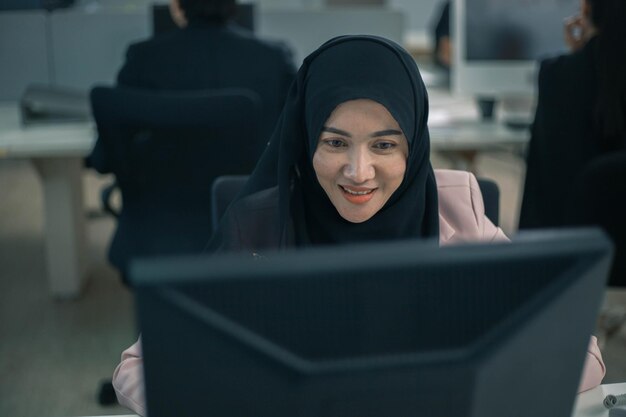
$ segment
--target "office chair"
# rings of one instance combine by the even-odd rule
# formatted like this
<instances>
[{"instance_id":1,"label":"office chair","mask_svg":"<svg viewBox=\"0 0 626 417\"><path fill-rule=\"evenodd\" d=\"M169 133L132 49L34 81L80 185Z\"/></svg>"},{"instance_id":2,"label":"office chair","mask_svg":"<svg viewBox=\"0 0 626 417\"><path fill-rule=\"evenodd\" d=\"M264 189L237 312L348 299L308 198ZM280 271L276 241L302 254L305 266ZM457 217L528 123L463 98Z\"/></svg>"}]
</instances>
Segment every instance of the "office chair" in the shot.
<instances>
[{"instance_id":1,"label":"office chair","mask_svg":"<svg viewBox=\"0 0 626 417\"><path fill-rule=\"evenodd\" d=\"M626 151L601 156L594 159L586 166L574 182L573 191L568 202L565 216L566 224L579 226L590 225L596 225L602 227L612 239L615 245L615 251L612 268L609 276L608 287L626 287Z\"/></svg>"},{"instance_id":2,"label":"office chair","mask_svg":"<svg viewBox=\"0 0 626 417\"><path fill-rule=\"evenodd\" d=\"M490 179L482 177L484 178L476 178L483 198L485 214L491 221L494 225L499 226L499 205L500 193L499 188L496 182Z\"/></svg>"},{"instance_id":3,"label":"office chair","mask_svg":"<svg viewBox=\"0 0 626 417\"><path fill-rule=\"evenodd\" d=\"M265 145L259 133L260 117L260 100L256 94L247 90L235 89L193 92L161 92L96 86L91 92L91 103L99 134L99 138L90 157L93 167L100 173L113 173L122 197L122 206L117 219L118 224L109 251L109 261L120 270L124 282L129 261L134 257L180 253L200 252L211 236L210 187L216 177L228 174L250 174ZM110 188L103 191L104 196L110 194Z\"/></svg>"},{"instance_id":4,"label":"office chair","mask_svg":"<svg viewBox=\"0 0 626 417\"><path fill-rule=\"evenodd\" d=\"M245 175L238 175L236 176L223 176L216 179L211 188L211 211L212 223L214 230L218 225L220 220L230 203L236 196L243 187L249 177ZM485 178L477 178L478 182L483 198L486 216L497 226L499 222L499 196L500 194L498 185L493 180Z\"/></svg>"},{"instance_id":5,"label":"office chair","mask_svg":"<svg viewBox=\"0 0 626 417\"><path fill-rule=\"evenodd\" d=\"M248 179L248 175L230 175L228 176L222 176L217 178L212 185L211 190L211 220L213 229L215 230L219 224L220 219L224 214L229 204L233 201Z\"/></svg>"}]
</instances>

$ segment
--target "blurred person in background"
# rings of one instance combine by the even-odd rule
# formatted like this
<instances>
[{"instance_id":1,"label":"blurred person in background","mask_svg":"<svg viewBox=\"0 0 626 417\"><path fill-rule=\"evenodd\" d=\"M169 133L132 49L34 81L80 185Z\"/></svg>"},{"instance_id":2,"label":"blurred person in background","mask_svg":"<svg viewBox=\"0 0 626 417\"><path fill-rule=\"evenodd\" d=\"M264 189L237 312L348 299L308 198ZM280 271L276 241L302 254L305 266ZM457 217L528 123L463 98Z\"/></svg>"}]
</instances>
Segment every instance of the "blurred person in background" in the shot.
<instances>
[{"instance_id":1,"label":"blurred person in background","mask_svg":"<svg viewBox=\"0 0 626 417\"><path fill-rule=\"evenodd\" d=\"M246 88L258 94L261 99L263 114L263 132L264 140L268 139L283 105L286 94L296 72L291 52L284 43L260 40L250 31L232 22L237 12L237 0L170 0L170 11L173 19L180 28L131 45L127 50L125 62L117 75L118 86L162 90L190 90L232 88Z\"/></svg>"},{"instance_id":2,"label":"blurred person in background","mask_svg":"<svg viewBox=\"0 0 626 417\"><path fill-rule=\"evenodd\" d=\"M626 142L626 2L622 0L581 0L581 10L579 15L566 20L564 28L566 42L570 49L570 53L544 60L541 64L538 80L538 100L527 157L527 170L519 224L519 229L566 226L564 216L575 178L593 158L606 153L624 149Z\"/></svg>"}]
</instances>

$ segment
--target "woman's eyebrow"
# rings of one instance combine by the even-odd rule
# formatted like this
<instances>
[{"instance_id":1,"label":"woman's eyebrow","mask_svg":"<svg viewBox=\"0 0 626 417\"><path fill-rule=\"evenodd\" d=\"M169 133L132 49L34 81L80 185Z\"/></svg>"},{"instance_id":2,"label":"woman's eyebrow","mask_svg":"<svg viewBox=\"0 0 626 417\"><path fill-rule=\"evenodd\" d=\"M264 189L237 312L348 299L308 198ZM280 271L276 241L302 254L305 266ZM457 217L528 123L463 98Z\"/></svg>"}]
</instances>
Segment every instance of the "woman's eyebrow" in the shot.
<instances>
[{"instance_id":1,"label":"woman's eyebrow","mask_svg":"<svg viewBox=\"0 0 626 417\"><path fill-rule=\"evenodd\" d=\"M370 135L372 137L377 137L395 135L403 135L402 131L401 131L394 129L388 129L384 130L375 132Z\"/></svg>"},{"instance_id":2,"label":"woman's eyebrow","mask_svg":"<svg viewBox=\"0 0 626 417\"><path fill-rule=\"evenodd\" d=\"M326 132L333 133L348 137L352 137L352 135L346 131L332 127L324 126L323 125L322 132Z\"/></svg>"},{"instance_id":3,"label":"woman's eyebrow","mask_svg":"<svg viewBox=\"0 0 626 417\"><path fill-rule=\"evenodd\" d=\"M371 134L370 137L378 137L394 135L403 135L402 131L394 129L385 129L387 130L378 131ZM353 137L349 132L339 129L332 127L325 126L322 128L322 132L326 132L333 133L348 137Z\"/></svg>"}]
</instances>

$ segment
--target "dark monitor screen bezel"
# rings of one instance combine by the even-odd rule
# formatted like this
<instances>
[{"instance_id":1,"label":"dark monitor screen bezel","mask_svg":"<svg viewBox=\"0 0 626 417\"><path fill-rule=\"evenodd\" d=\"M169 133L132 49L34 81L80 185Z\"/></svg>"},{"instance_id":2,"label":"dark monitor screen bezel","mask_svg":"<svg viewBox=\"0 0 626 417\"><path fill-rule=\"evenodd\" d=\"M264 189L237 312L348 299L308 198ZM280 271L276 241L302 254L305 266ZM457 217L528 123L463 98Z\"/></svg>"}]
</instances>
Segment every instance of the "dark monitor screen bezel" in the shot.
<instances>
[{"instance_id":1,"label":"dark monitor screen bezel","mask_svg":"<svg viewBox=\"0 0 626 417\"><path fill-rule=\"evenodd\" d=\"M204 400L198 398L206 382L203 375L185 376L185 393L163 392L165 380L184 367L193 374L199 364L192 360L188 364L176 362L176 358L201 360L216 344L218 351L231 343L228 351L219 351L225 361L214 362L215 372L227 380L232 377L247 388L243 391L255 398L251 390L269 389L277 381L253 381L260 371L252 368L234 369L228 366L228 355L240 349L258 351L252 355L265 364L273 361L299 375L291 384L304 384L302 389L324 390L324 384L316 386L314 376L339 375L346 379L367 371L376 379L385 367L422 366L429 379L421 388L443 383L462 406L475 402L482 416L496 416L511 405L505 394L515 389L516 395L542 392L541 381L528 381L528 377L514 377L517 387L496 381L482 380L480 375L473 376L478 362L491 355L498 361L499 347L523 356L530 345L535 353L545 351L545 357L533 357L531 362L539 368L532 372L563 380L550 394L550 405L547 401L523 405L532 413L545 409L556 415L569 415L582 366L586 344L595 319L590 312L597 312L605 282L597 274L606 279L611 258L611 242L597 229L571 231L528 233L515 239L513 243L492 245L477 244L441 249L433 242L427 243L410 241L270 253L264 259L256 260L248 255L226 255L218 257L184 257L139 261L132 266L130 276L136 292L143 335L148 408L153 416L167 415L168 401L189 404L193 416ZM177 287L204 282L208 285L223 283L231 285L253 281L272 285L272 281L287 277L293 281L310 279L311 274L331 272L358 276L359 272L385 264L391 269L437 265L451 269L477 263L511 265L533 262L537 265L542 261L559 258L569 262L566 276L555 278L550 295L543 294L541 303L534 302L518 319L517 330L501 329L477 348L465 355L457 352L430 353L428 361L405 354L400 360L382 358L312 362L279 349L254 333L230 324L215 309L203 314L201 307L190 305ZM543 346L539 337L524 338L542 326L535 318L549 313L560 321L564 304L569 314L580 314L580 317L567 317L578 324L569 333L572 339L563 341L572 351L568 368L554 362L565 355L562 347ZM357 407L360 415L382 416L390 403L371 394L356 399L332 398L333 405L326 415L343 415ZM275 403L277 408L257 415L308 416L307 410L321 406L308 397L291 392L284 395L285 403ZM448 366L467 368L466 374L477 387L448 386L437 378L438 372L445 372ZM250 413L250 408L233 409L233 404L238 404L237 398L225 393L216 407L221 415L243 416ZM193 321L196 325L204 320L218 330L210 341L204 335L180 330ZM178 315L183 309L188 312L199 315L190 321L166 318L168 314ZM571 297L572 288L585 284L584 299ZM430 409L427 405L429 415L446 415L449 410L436 408L439 398ZM163 334L169 327L179 335L164 345ZM398 380L386 375L389 386L396 387ZM474 416L470 410L458 410L457 415ZM189 382L195 379L200 387L189 388ZM308 400L312 402L299 408L295 403ZM423 404L413 398L408 401L412 405ZM357 257L358 262L345 262L351 256ZM229 342L222 346L221 334ZM272 398L269 390L261 398ZM515 364L498 363L500 368ZM169 390L176 390L176 385L169 384ZM359 400L368 406L360 409ZM550 297L560 299L558 306ZM237 347L231 352L233 339ZM538 334L546 334L545 326ZM283 385L285 392L292 388ZM558 375L551 375L558 368Z\"/></svg>"}]
</instances>

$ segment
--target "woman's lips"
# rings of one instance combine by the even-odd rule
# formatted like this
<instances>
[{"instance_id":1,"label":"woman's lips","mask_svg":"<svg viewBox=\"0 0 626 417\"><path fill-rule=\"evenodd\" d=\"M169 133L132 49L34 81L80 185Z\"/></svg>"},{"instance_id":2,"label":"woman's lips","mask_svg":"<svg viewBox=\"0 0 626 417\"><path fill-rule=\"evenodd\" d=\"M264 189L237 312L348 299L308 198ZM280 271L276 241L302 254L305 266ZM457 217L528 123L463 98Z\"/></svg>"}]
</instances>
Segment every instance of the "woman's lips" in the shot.
<instances>
[{"instance_id":1,"label":"woman's lips","mask_svg":"<svg viewBox=\"0 0 626 417\"><path fill-rule=\"evenodd\" d=\"M377 188L354 187L339 185L340 190L342 191L342 195L350 202L354 204L364 204L371 200Z\"/></svg>"}]
</instances>

